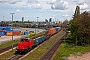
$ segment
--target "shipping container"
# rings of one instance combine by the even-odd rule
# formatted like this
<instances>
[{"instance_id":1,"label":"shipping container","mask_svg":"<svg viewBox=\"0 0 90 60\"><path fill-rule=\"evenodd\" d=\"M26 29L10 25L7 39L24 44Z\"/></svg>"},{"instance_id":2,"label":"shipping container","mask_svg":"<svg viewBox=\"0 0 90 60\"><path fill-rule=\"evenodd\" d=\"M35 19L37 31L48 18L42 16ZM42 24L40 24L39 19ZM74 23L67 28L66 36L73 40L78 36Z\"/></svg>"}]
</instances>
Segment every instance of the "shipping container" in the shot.
<instances>
[{"instance_id":1,"label":"shipping container","mask_svg":"<svg viewBox=\"0 0 90 60\"><path fill-rule=\"evenodd\" d=\"M52 35L56 33L56 29L54 28L52 28L48 30L48 35Z\"/></svg>"},{"instance_id":2,"label":"shipping container","mask_svg":"<svg viewBox=\"0 0 90 60\"><path fill-rule=\"evenodd\" d=\"M40 44L42 42L46 39L43 37L39 37L38 40Z\"/></svg>"},{"instance_id":3,"label":"shipping container","mask_svg":"<svg viewBox=\"0 0 90 60\"><path fill-rule=\"evenodd\" d=\"M38 40L40 44L42 41L42 37L39 37Z\"/></svg>"},{"instance_id":4,"label":"shipping container","mask_svg":"<svg viewBox=\"0 0 90 60\"><path fill-rule=\"evenodd\" d=\"M43 41L47 40L46 39L43 35L42 40Z\"/></svg>"},{"instance_id":5,"label":"shipping container","mask_svg":"<svg viewBox=\"0 0 90 60\"><path fill-rule=\"evenodd\" d=\"M0 26L0 30L3 30L2 26L1 28Z\"/></svg>"},{"instance_id":6,"label":"shipping container","mask_svg":"<svg viewBox=\"0 0 90 60\"><path fill-rule=\"evenodd\" d=\"M35 39L34 42L34 46L37 46L39 43L38 39Z\"/></svg>"},{"instance_id":7,"label":"shipping container","mask_svg":"<svg viewBox=\"0 0 90 60\"><path fill-rule=\"evenodd\" d=\"M27 31L27 30L23 30L22 29L21 34L25 34L23 33Z\"/></svg>"},{"instance_id":8,"label":"shipping container","mask_svg":"<svg viewBox=\"0 0 90 60\"><path fill-rule=\"evenodd\" d=\"M1 37L2 36L5 36L6 34L6 32L0 32Z\"/></svg>"},{"instance_id":9,"label":"shipping container","mask_svg":"<svg viewBox=\"0 0 90 60\"><path fill-rule=\"evenodd\" d=\"M28 35L29 34L26 30L26 32L24 32L24 35Z\"/></svg>"},{"instance_id":10,"label":"shipping container","mask_svg":"<svg viewBox=\"0 0 90 60\"><path fill-rule=\"evenodd\" d=\"M56 27L56 32L60 31L60 27Z\"/></svg>"},{"instance_id":11,"label":"shipping container","mask_svg":"<svg viewBox=\"0 0 90 60\"><path fill-rule=\"evenodd\" d=\"M3 27L3 30L7 31L11 31L10 27Z\"/></svg>"},{"instance_id":12,"label":"shipping container","mask_svg":"<svg viewBox=\"0 0 90 60\"><path fill-rule=\"evenodd\" d=\"M20 35L20 31L12 31L14 32L10 31L12 32L7 32L6 35L8 36L10 36L15 35L13 36L17 35Z\"/></svg>"},{"instance_id":13,"label":"shipping container","mask_svg":"<svg viewBox=\"0 0 90 60\"><path fill-rule=\"evenodd\" d=\"M0 32L7 32L4 30L0 30Z\"/></svg>"},{"instance_id":14,"label":"shipping container","mask_svg":"<svg viewBox=\"0 0 90 60\"><path fill-rule=\"evenodd\" d=\"M7 37L8 36L12 36L12 32L6 32Z\"/></svg>"},{"instance_id":15,"label":"shipping container","mask_svg":"<svg viewBox=\"0 0 90 60\"><path fill-rule=\"evenodd\" d=\"M20 31L15 31L14 30L13 35L20 35Z\"/></svg>"}]
</instances>

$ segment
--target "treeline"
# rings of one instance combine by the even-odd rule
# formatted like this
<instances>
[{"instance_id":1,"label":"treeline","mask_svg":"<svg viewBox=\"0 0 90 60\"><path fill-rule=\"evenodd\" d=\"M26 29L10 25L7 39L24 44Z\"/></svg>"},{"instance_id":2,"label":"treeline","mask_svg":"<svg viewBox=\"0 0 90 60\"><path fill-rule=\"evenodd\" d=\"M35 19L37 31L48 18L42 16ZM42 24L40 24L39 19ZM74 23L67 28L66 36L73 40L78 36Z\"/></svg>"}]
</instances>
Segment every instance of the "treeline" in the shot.
<instances>
[{"instance_id":1,"label":"treeline","mask_svg":"<svg viewBox=\"0 0 90 60\"><path fill-rule=\"evenodd\" d=\"M71 19L69 29L71 32L70 36L69 34L69 39L66 40L70 43L73 43L75 45L90 45L90 13L86 11L80 14L80 8L81 7L77 6L72 20Z\"/></svg>"}]
</instances>

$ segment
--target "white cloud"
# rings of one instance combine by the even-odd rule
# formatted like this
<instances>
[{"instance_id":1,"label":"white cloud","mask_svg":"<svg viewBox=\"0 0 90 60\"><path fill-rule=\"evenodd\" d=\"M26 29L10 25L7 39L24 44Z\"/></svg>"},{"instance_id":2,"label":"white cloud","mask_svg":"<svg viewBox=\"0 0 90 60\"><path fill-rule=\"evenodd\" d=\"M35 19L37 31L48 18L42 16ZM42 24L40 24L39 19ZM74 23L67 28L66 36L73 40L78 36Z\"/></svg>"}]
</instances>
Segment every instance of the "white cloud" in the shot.
<instances>
[{"instance_id":1,"label":"white cloud","mask_svg":"<svg viewBox=\"0 0 90 60\"><path fill-rule=\"evenodd\" d=\"M19 2L21 2L21 0L9 0L9 4L15 4Z\"/></svg>"},{"instance_id":2,"label":"white cloud","mask_svg":"<svg viewBox=\"0 0 90 60\"><path fill-rule=\"evenodd\" d=\"M41 19L44 18L55 17L59 19L63 20L63 16L68 16L65 18L69 18L68 19L72 17L75 11L75 9L77 5L81 7L79 8L83 9L79 12L87 11L86 10L90 9L89 5L90 7L90 0L86 0L86 2L85 4L85 0L0 0L0 11L1 15L0 13L1 18L0 16L1 19L4 12L7 18L8 17L8 19L10 19L8 16L8 14L8 13L14 11L12 12L21 13L17 15L16 14L17 18L14 19L19 19L20 21L20 16L28 16L29 14L30 17L24 19L28 19L35 20L35 17L39 15ZM30 12L30 14L27 13ZM38 9L40 10L37 10ZM55 16L56 15L58 16Z\"/></svg>"},{"instance_id":3,"label":"white cloud","mask_svg":"<svg viewBox=\"0 0 90 60\"><path fill-rule=\"evenodd\" d=\"M85 0L79 0L78 3L78 5L83 5L85 2Z\"/></svg>"},{"instance_id":4,"label":"white cloud","mask_svg":"<svg viewBox=\"0 0 90 60\"><path fill-rule=\"evenodd\" d=\"M59 10L63 10L68 9L68 3L66 1L58 0L53 0L50 2L48 2L46 3L51 5L51 9L53 9L56 10L54 9Z\"/></svg>"},{"instance_id":5,"label":"white cloud","mask_svg":"<svg viewBox=\"0 0 90 60\"><path fill-rule=\"evenodd\" d=\"M77 0L73 0L73 2L79 2Z\"/></svg>"},{"instance_id":6,"label":"white cloud","mask_svg":"<svg viewBox=\"0 0 90 60\"><path fill-rule=\"evenodd\" d=\"M24 12L18 9L16 11L17 13Z\"/></svg>"},{"instance_id":7,"label":"white cloud","mask_svg":"<svg viewBox=\"0 0 90 60\"><path fill-rule=\"evenodd\" d=\"M64 15L62 16L64 17L66 17L70 16L66 14Z\"/></svg>"},{"instance_id":8,"label":"white cloud","mask_svg":"<svg viewBox=\"0 0 90 60\"><path fill-rule=\"evenodd\" d=\"M56 0L52 0L52 1L47 2L47 4L53 4L57 1Z\"/></svg>"},{"instance_id":9,"label":"white cloud","mask_svg":"<svg viewBox=\"0 0 90 60\"><path fill-rule=\"evenodd\" d=\"M26 8L29 6L27 5L26 4L21 7Z\"/></svg>"},{"instance_id":10,"label":"white cloud","mask_svg":"<svg viewBox=\"0 0 90 60\"><path fill-rule=\"evenodd\" d=\"M36 0L29 0L25 3L31 3L35 4L40 3Z\"/></svg>"},{"instance_id":11,"label":"white cloud","mask_svg":"<svg viewBox=\"0 0 90 60\"><path fill-rule=\"evenodd\" d=\"M29 0L25 3L28 3L28 7L29 6L34 9L41 9L42 8L40 4L37 0Z\"/></svg>"},{"instance_id":12,"label":"white cloud","mask_svg":"<svg viewBox=\"0 0 90 60\"><path fill-rule=\"evenodd\" d=\"M76 4L81 5L83 5L85 2L85 0L75 0L72 2L76 2Z\"/></svg>"},{"instance_id":13,"label":"white cloud","mask_svg":"<svg viewBox=\"0 0 90 60\"><path fill-rule=\"evenodd\" d=\"M37 9L41 9L42 8L40 4L39 3L37 4L33 4L32 3L31 8Z\"/></svg>"},{"instance_id":14,"label":"white cloud","mask_svg":"<svg viewBox=\"0 0 90 60\"><path fill-rule=\"evenodd\" d=\"M8 2L8 0L0 0L0 3L4 3Z\"/></svg>"},{"instance_id":15,"label":"white cloud","mask_svg":"<svg viewBox=\"0 0 90 60\"><path fill-rule=\"evenodd\" d=\"M73 0L75 1L77 5L79 5L81 10L85 10L89 9L89 6L86 2L86 0Z\"/></svg>"},{"instance_id":16,"label":"white cloud","mask_svg":"<svg viewBox=\"0 0 90 60\"><path fill-rule=\"evenodd\" d=\"M15 4L18 2L21 2L21 0L0 0L0 3L4 3Z\"/></svg>"},{"instance_id":17,"label":"white cloud","mask_svg":"<svg viewBox=\"0 0 90 60\"><path fill-rule=\"evenodd\" d=\"M85 10L89 8L89 6L85 3L82 5L80 5L80 9L83 10Z\"/></svg>"}]
</instances>

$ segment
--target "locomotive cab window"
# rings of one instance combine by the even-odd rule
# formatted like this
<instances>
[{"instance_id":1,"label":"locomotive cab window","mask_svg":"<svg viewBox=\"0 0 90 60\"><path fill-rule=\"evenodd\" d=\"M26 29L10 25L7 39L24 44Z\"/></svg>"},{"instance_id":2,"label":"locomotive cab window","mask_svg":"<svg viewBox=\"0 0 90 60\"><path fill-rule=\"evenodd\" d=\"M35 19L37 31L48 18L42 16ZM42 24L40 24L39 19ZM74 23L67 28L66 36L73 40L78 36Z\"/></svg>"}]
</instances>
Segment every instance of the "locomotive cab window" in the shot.
<instances>
[{"instance_id":1,"label":"locomotive cab window","mask_svg":"<svg viewBox=\"0 0 90 60\"><path fill-rule=\"evenodd\" d=\"M25 41L29 42L28 38L27 40L26 38Z\"/></svg>"},{"instance_id":2,"label":"locomotive cab window","mask_svg":"<svg viewBox=\"0 0 90 60\"><path fill-rule=\"evenodd\" d=\"M19 40L22 42L24 42L24 39Z\"/></svg>"}]
</instances>

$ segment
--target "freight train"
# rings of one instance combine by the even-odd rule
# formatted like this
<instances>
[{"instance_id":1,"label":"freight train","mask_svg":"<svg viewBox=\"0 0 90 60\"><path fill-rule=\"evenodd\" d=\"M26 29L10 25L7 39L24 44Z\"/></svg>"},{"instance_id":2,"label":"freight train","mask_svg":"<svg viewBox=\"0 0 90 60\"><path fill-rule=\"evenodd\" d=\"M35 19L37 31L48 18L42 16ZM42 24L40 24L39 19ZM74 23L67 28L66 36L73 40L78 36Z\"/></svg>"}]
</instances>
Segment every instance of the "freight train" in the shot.
<instances>
[{"instance_id":1,"label":"freight train","mask_svg":"<svg viewBox=\"0 0 90 60\"><path fill-rule=\"evenodd\" d=\"M48 39L49 38L53 35L61 30L61 28L59 27L54 27L56 28L52 28L48 30L46 34L40 37L34 39L28 38L21 39L19 43L18 44L17 48L16 49L16 53L23 53L21 52L25 53L29 51L33 48L37 46L41 43Z\"/></svg>"}]
</instances>

